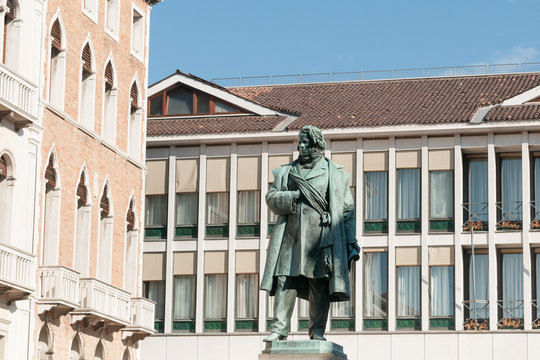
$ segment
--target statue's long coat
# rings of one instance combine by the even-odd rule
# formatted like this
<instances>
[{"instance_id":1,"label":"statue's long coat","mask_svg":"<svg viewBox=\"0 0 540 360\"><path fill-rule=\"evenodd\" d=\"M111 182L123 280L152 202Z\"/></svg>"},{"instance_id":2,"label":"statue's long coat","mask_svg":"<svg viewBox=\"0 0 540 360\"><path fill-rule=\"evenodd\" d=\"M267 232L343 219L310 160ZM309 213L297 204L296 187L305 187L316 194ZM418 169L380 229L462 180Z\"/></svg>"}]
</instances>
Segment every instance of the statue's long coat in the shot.
<instances>
[{"instance_id":1,"label":"statue's long coat","mask_svg":"<svg viewBox=\"0 0 540 360\"><path fill-rule=\"evenodd\" d=\"M349 187L350 175L344 172L342 167L325 158L328 164L329 178L329 188L328 195L329 207L328 211L331 216L331 224L326 236L331 236L332 248L332 260L333 270L329 280L330 301L345 301L350 299L349 283L347 243L356 243L355 230L354 202ZM274 182L266 197L266 201L271 210L279 216L273 231L267 251L266 265L261 284L261 289L269 291L271 296L275 294L277 278L274 276L280 250L286 227L288 214L293 213L294 209L293 192L287 189L288 175L291 167L296 165L296 161L273 170ZM298 297L308 299L307 287L298 287ZM322 243L329 239L321 239Z\"/></svg>"}]
</instances>

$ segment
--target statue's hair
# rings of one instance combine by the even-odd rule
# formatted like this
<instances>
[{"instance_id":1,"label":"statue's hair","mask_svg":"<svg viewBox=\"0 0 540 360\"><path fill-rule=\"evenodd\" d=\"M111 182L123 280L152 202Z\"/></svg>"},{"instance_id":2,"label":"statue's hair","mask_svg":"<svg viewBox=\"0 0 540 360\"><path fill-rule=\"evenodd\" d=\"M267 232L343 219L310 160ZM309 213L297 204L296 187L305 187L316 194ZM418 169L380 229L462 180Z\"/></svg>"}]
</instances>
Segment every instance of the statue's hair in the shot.
<instances>
[{"instance_id":1,"label":"statue's hair","mask_svg":"<svg viewBox=\"0 0 540 360\"><path fill-rule=\"evenodd\" d=\"M312 140L315 147L322 151L326 148L326 140L325 140L321 130L315 126L314 126L308 125L310 126L303 126L300 131L300 133L304 133Z\"/></svg>"}]
</instances>

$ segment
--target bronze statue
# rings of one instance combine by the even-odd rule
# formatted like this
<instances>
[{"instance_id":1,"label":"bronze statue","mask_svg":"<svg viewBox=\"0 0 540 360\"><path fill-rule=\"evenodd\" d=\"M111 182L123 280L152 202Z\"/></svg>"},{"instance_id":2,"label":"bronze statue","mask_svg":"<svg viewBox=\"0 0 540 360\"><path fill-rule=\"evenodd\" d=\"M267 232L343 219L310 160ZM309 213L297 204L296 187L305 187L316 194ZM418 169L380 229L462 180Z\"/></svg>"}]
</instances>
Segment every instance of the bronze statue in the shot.
<instances>
[{"instance_id":1,"label":"bronze statue","mask_svg":"<svg viewBox=\"0 0 540 360\"><path fill-rule=\"evenodd\" d=\"M323 340L329 310L330 302L350 300L349 274L348 270L352 261L359 259L359 247L356 240L354 204L349 187L350 175L344 172L341 166L322 156L326 143L321 130L313 126L304 126L298 136L298 159L273 171L275 180L266 196L266 202L270 209L279 216L270 240L261 288L270 292L270 296L275 296L274 318L271 323L271 334L263 340L267 342L287 339L290 327L290 320L296 299L296 296L309 301L309 339Z\"/></svg>"}]
</instances>

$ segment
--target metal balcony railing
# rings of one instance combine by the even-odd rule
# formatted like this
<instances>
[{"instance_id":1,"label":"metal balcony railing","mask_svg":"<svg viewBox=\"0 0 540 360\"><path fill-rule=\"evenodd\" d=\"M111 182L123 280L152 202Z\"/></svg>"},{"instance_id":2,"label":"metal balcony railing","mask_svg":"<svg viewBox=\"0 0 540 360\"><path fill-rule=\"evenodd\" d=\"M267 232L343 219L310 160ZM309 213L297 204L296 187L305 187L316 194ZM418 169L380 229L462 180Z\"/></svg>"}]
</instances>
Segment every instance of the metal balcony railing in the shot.
<instances>
[{"instance_id":1,"label":"metal balcony railing","mask_svg":"<svg viewBox=\"0 0 540 360\"><path fill-rule=\"evenodd\" d=\"M523 329L524 323L523 324L524 312L524 300L498 300L497 303L499 314L498 329Z\"/></svg>"},{"instance_id":2,"label":"metal balcony railing","mask_svg":"<svg viewBox=\"0 0 540 360\"><path fill-rule=\"evenodd\" d=\"M496 203L497 215L498 220L496 226L497 230L522 230L522 201L502 201Z\"/></svg>"},{"instance_id":3,"label":"metal balcony railing","mask_svg":"<svg viewBox=\"0 0 540 360\"><path fill-rule=\"evenodd\" d=\"M470 231L471 229L474 231L488 231L488 202L472 202L470 203L462 203L464 218L463 231Z\"/></svg>"},{"instance_id":4,"label":"metal balcony railing","mask_svg":"<svg viewBox=\"0 0 540 360\"><path fill-rule=\"evenodd\" d=\"M489 330L489 300L468 300L463 302L465 313L465 317L463 325L464 330Z\"/></svg>"},{"instance_id":5,"label":"metal balcony railing","mask_svg":"<svg viewBox=\"0 0 540 360\"><path fill-rule=\"evenodd\" d=\"M36 259L35 255L24 252L5 244L0 244L0 288L8 291L8 296L10 300L15 300L23 298L34 291L36 287L35 273Z\"/></svg>"},{"instance_id":6,"label":"metal balcony railing","mask_svg":"<svg viewBox=\"0 0 540 360\"><path fill-rule=\"evenodd\" d=\"M74 310L71 314L78 315L91 315L96 316L105 320L109 320L124 325L131 325L130 302L130 294L123 290L93 278L84 278L80 280L80 308Z\"/></svg>"},{"instance_id":7,"label":"metal balcony railing","mask_svg":"<svg viewBox=\"0 0 540 360\"><path fill-rule=\"evenodd\" d=\"M531 230L540 229L540 206L537 206L537 202L535 201L531 201L531 221L530 228Z\"/></svg>"},{"instance_id":8,"label":"metal balcony railing","mask_svg":"<svg viewBox=\"0 0 540 360\"><path fill-rule=\"evenodd\" d=\"M0 64L0 107L5 111L13 111L17 113L17 117L24 117L28 121L37 121L38 113L38 95L37 86L30 83ZM25 120L21 119L24 123Z\"/></svg>"},{"instance_id":9,"label":"metal balcony railing","mask_svg":"<svg viewBox=\"0 0 540 360\"><path fill-rule=\"evenodd\" d=\"M539 329L540 327L540 309L538 299L534 300L532 300L532 320L533 318L532 324L532 328L535 329Z\"/></svg>"},{"instance_id":10,"label":"metal balcony railing","mask_svg":"<svg viewBox=\"0 0 540 360\"><path fill-rule=\"evenodd\" d=\"M137 328L146 330L150 333L154 333L154 322L155 302L142 297L136 298L131 298L131 326Z\"/></svg>"},{"instance_id":11,"label":"metal balcony railing","mask_svg":"<svg viewBox=\"0 0 540 360\"><path fill-rule=\"evenodd\" d=\"M61 266L43 266L39 268L40 286L40 304L48 304L52 306L57 305L65 307L75 308L79 307L79 273L71 269Z\"/></svg>"},{"instance_id":12,"label":"metal balcony railing","mask_svg":"<svg viewBox=\"0 0 540 360\"><path fill-rule=\"evenodd\" d=\"M319 73L264 76L213 78L211 81L221 86L230 87L245 86L268 85L291 84L302 84L328 82L340 82L351 81L374 80L400 79L407 78L441 77L456 76L518 73L523 72L535 72L540 71L540 62L534 62L532 63L491 64L460 66L401 69L376 70L349 72Z\"/></svg>"}]
</instances>

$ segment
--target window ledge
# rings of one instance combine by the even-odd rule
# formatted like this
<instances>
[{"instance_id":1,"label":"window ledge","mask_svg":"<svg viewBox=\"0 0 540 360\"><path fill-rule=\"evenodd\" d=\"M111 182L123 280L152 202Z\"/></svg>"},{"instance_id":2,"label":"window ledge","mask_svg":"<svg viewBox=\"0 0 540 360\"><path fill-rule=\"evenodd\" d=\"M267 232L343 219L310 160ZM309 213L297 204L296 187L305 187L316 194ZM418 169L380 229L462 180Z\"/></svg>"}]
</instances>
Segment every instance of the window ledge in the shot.
<instances>
[{"instance_id":1,"label":"window ledge","mask_svg":"<svg viewBox=\"0 0 540 360\"><path fill-rule=\"evenodd\" d=\"M130 47L130 51L131 55L141 62L143 65L144 63L143 55L142 53L137 51L132 48L134 47Z\"/></svg>"},{"instance_id":2,"label":"window ledge","mask_svg":"<svg viewBox=\"0 0 540 360\"><path fill-rule=\"evenodd\" d=\"M96 24L98 24L97 13L95 15L90 11L87 9L83 7L82 9L82 13L87 16L90 20Z\"/></svg>"},{"instance_id":3,"label":"window ledge","mask_svg":"<svg viewBox=\"0 0 540 360\"><path fill-rule=\"evenodd\" d=\"M118 43L119 43L119 32L109 28L105 27L105 33L115 41Z\"/></svg>"}]
</instances>

